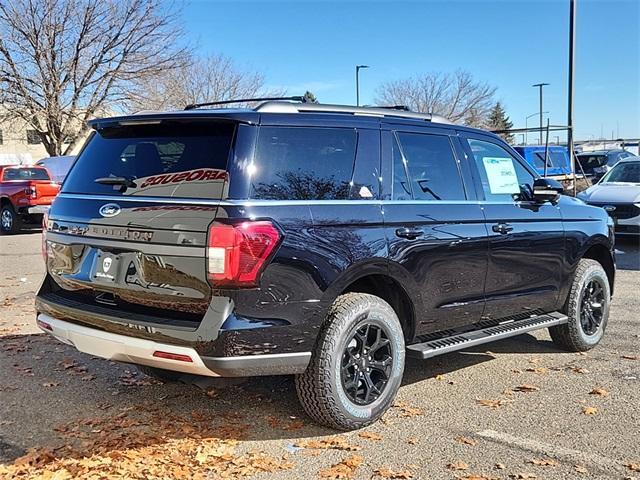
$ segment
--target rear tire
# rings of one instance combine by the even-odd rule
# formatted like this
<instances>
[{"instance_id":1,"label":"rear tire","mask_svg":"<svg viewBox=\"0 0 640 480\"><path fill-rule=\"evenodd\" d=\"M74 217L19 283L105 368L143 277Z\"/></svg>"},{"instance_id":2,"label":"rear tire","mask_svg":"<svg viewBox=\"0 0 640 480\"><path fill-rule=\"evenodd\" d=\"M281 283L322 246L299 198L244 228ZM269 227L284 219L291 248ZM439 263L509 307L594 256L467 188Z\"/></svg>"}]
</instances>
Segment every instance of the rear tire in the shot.
<instances>
[{"instance_id":1,"label":"rear tire","mask_svg":"<svg viewBox=\"0 0 640 480\"><path fill-rule=\"evenodd\" d=\"M295 381L298 397L307 414L318 423L340 430L349 430L361 428L378 420L392 404L401 383L404 367L404 334L397 315L388 303L376 296L360 293L349 293L339 296L330 309L322 328L308 368L303 374L297 375Z\"/></svg>"},{"instance_id":2,"label":"rear tire","mask_svg":"<svg viewBox=\"0 0 640 480\"><path fill-rule=\"evenodd\" d=\"M601 264L591 259L581 259L578 264L570 291L563 311L568 317L568 323L548 328L550 335L554 343L565 350L576 352L590 350L600 342L604 334L608 321L610 302L610 288L607 275Z\"/></svg>"},{"instance_id":3,"label":"rear tire","mask_svg":"<svg viewBox=\"0 0 640 480\"><path fill-rule=\"evenodd\" d=\"M3 234L13 234L19 231L21 226L21 220L11 205L7 203L3 205L0 209L0 232Z\"/></svg>"},{"instance_id":4,"label":"rear tire","mask_svg":"<svg viewBox=\"0 0 640 480\"><path fill-rule=\"evenodd\" d=\"M137 368L143 373L148 376L161 381L164 383L171 383L178 382L183 373L142 365L137 365Z\"/></svg>"}]
</instances>

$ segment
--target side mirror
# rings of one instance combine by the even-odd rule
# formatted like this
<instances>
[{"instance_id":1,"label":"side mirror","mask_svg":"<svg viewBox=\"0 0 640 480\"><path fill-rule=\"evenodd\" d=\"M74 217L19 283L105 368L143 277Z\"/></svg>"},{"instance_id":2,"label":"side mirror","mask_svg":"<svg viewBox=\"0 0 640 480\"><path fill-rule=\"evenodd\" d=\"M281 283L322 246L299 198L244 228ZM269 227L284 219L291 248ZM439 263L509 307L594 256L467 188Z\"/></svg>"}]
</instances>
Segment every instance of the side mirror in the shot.
<instances>
[{"instance_id":1,"label":"side mirror","mask_svg":"<svg viewBox=\"0 0 640 480\"><path fill-rule=\"evenodd\" d=\"M535 201L542 203L548 201L557 201L559 197L564 191L562 184L555 180L548 178L538 178L534 180L533 191L533 197Z\"/></svg>"}]
</instances>

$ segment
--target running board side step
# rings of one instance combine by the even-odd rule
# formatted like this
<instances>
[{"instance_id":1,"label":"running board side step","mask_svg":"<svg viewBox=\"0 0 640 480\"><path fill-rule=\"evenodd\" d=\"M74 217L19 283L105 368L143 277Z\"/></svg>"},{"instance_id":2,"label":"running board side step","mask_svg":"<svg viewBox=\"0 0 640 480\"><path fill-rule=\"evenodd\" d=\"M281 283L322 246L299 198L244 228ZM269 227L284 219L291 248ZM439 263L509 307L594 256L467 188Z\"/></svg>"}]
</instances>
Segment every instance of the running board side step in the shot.
<instances>
[{"instance_id":1,"label":"running board side step","mask_svg":"<svg viewBox=\"0 0 640 480\"><path fill-rule=\"evenodd\" d=\"M512 320L478 330L471 331L421 343L406 346L406 353L408 357L424 359L451 352L519 335L531 331L567 323L569 317L558 312L553 312L548 314L533 316L523 320Z\"/></svg>"}]
</instances>

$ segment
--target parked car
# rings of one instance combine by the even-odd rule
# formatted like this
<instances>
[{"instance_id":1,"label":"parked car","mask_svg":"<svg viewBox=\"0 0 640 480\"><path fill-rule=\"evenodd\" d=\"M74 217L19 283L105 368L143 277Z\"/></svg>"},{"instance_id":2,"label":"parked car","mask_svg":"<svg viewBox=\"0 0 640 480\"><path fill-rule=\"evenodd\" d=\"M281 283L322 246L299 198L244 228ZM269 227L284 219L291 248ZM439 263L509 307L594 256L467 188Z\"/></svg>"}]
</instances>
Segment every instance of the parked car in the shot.
<instances>
[{"instance_id":1,"label":"parked car","mask_svg":"<svg viewBox=\"0 0 640 480\"><path fill-rule=\"evenodd\" d=\"M541 178L501 137L479 130L455 125L438 116L383 108L351 107L268 101L251 110L199 109L91 120L94 133L74 164L48 217L43 241L47 273L36 300L37 323L42 330L88 354L140 365L147 373L169 381L184 373L213 376L244 376L294 374L297 393L306 412L319 423L340 429L355 429L376 421L392 404L402 380L406 356L423 359L547 327L555 344L574 352L591 349L601 341L606 327L614 278L612 222L605 211L564 195L558 182Z\"/></svg>"},{"instance_id":2,"label":"parked car","mask_svg":"<svg viewBox=\"0 0 640 480\"><path fill-rule=\"evenodd\" d=\"M571 161L566 147L554 145L549 145L548 148L544 145L537 145L535 146L515 146L514 148L525 160L529 165L533 167L540 176L544 176L555 179L563 184L564 188L568 190L573 189L574 175L572 174ZM546 171L545 168L545 156L546 158Z\"/></svg>"},{"instance_id":3,"label":"parked car","mask_svg":"<svg viewBox=\"0 0 640 480\"><path fill-rule=\"evenodd\" d=\"M592 178L597 181L622 159L626 158L633 157L633 153L621 149L619 150L608 150L585 152L578 154L576 158L583 170L585 175Z\"/></svg>"},{"instance_id":4,"label":"parked car","mask_svg":"<svg viewBox=\"0 0 640 480\"><path fill-rule=\"evenodd\" d=\"M59 183L63 182L76 157L77 156L57 156L44 158L35 163L37 164L35 165L45 167L49 171L55 181Z\"/></svg>"},{"instance_id":5,"label":"parked car","mask_svg":"<svg viewBox=\"0 0 640 480\"><path fill-rule=\"evenodd\" d=\"M616 235L640 235L640 157L635 157L628 157L620 161L595 185L580 193L578 197L586 203L604 208L614 220Z\"/></svg>"},{"instance_id":6,"label":"parked car","mask_svg":"<svg viewBox=\"0 0 640 480\"><path fill-rule=\"evenodd\" d=\"M10 166L0 166L0 232L4 234L17 232L23 223L41 223L43 214L48 210L60 187L57 183L53 181L47 169L40 167L29 167L17 165Z\"/></svg>"}]
</instances>

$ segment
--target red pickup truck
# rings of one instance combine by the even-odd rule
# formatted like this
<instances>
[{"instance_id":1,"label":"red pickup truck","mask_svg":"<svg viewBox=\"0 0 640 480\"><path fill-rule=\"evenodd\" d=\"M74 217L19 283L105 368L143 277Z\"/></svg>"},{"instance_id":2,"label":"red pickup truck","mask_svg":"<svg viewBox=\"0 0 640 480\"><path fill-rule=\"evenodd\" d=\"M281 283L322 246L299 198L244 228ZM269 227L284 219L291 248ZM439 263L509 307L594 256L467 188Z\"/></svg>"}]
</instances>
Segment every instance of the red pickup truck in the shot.
<instances>
[{"instance_id":1,"label":"red pickup truck","mask_svg":"<svg viewBox=\"0 0 640 480\"><path fill-rule=\"evenodd\" d=\"M60 185L52 180L47 168L32 166L9 165L0 167L0 232L4 234L17 232L23 223L41 223L43 214L47 212L49 207L59 191Z\"/></svg>"}]
</instances>

